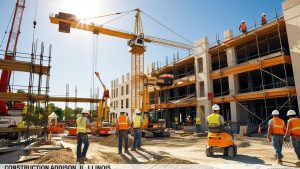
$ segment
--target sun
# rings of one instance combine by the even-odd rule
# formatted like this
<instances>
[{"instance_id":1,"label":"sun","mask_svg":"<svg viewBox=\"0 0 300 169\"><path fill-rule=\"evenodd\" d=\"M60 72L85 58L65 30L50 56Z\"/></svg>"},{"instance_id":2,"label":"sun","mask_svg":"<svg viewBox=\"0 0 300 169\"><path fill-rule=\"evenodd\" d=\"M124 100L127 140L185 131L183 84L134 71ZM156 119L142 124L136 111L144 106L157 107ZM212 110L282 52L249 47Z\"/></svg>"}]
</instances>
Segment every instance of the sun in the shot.
<instances>
[{"instance_id":1,"label":"sun","mask_svg":"<svg viewBox=\"0 0 300 169\"><path fill-rule=\"evenodd\" d=\"M93 17L99 15L103 9L103 2L102 4L100 0L67 0L65 6L66 9L71 13L77 16L77 18L82 19Z\"/></svg>"}]
</instances>

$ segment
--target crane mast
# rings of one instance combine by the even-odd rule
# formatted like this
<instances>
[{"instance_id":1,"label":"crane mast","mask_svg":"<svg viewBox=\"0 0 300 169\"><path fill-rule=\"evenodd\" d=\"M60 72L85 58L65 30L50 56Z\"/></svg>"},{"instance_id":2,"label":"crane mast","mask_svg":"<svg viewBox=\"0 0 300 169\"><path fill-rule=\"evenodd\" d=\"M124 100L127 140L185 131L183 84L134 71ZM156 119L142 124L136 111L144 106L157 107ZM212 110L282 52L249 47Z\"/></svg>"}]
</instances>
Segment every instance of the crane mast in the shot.
<instances>
[{"instance_id":1,"label":"crane mast","mask_svg":"<svg viewBox=\"0 0 300 169\"><path fill-rule=\"evenodd\" d=\"M16 5L14 11L12 22L6 47L5 53L4 60L15 60L16 51L20 30L23 14L23 13L25 6L25 0L17 0ZM11 75L12 71L10 70L2 70L0 81L0 92L7 92ZM7 109L5 101L1 100L0 101L0 114L5 115L7 115Z\"/></svg>"},{"instance_id":2,"label":"crane mast","mask_svg":"<svg viewBox=\"0 0 300 169\"><path fill-rule=\"evenodd\" d=\"M143 32L143 28L141 18L141 9L135 9L136 13L135 18L135 23L134 32L128 32L113 28L102 25L98 25L94 23L85 23L80 21L82 20L77 19L75 15L61 12L58 14L50 15L50 22L59 25L59 32L70 33L70 28L73 28L91 32L101 34L112 36L128 40L129 51L131 54L131 116L135 108L142 110L142 100L144 85L145 76L144 75L144 54L146 50L146 45L145 47L144 42L150 43L154 43L172 47L186 49L190 51L194 50L194 46L186 44L168 40L151 36L146 36Z\"/></svg>"}]
</instances>

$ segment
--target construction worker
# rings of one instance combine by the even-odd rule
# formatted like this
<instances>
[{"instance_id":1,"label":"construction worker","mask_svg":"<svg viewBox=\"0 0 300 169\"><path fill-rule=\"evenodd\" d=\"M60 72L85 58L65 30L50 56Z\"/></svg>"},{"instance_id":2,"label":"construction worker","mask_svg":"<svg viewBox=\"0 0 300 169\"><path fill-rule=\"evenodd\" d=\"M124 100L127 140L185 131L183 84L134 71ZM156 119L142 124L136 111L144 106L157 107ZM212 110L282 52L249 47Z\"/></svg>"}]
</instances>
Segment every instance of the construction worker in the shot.
<instances>
[{"instance_id":1,"label":"construction worker","mask_svg":"<svg viewBox=\"0 0 300 169\"><path fill-rule=\"evenodd\" d=\"M79 115L76 121L77 127L77 162L80 162L78 163L83 164L85 159L86 159L86 156L89 145L89 141L87 133L87 129L89 128L91 130L90 120L88 119L89 115L89 111L88 110L84 110L80 113L82 114L81 116ZM84 144L83 151L82 148L82 142Z\"/></svg>"},{"instance_id":2,"label":"construction worker","mask_svg":"<svg viewBox=\"0 0 300 169\"><path fill-rule=\"evenodd\" d=\"M261 20L261 24L264 25L267 23L266 14L264 13L262 13Z\"/></svg>"},{"instance_id":3,"label":"construction worker","mask_svg":"<svg viewBox=\"0 0 300 169\"><path fill-rule=\"evenodd\" d=\"M286 133L284 137L285 142L288 138L289 136L291 139L291 141L295 152L297 156L299 161L296 164L297 167L300 167L300 118L296 116L296 112L294 110L290 110L287 112L287 116L289 117L288 123L287 121L287 126Z\"/></svg>"},{"instance_id":4,"label":"construction worker","mask_svg":"<svg viewBox=\"0 0 300 169\"><path fill-rule=\"evenodd\" d=\"M221 132L225 129L224 128L225 125L223 116L222 116L219 114L220 108L217 104L214 104L212 107L213 113L207 117L207 123L209 127L209 129L213 129L217 131L215 132Z\"/></svg>"},{"instance_id":5,"label":"construction worker","mask_svg":"<svg viewBox=\"0 0 300 169\"><path fill-rule=\"evenodd\" d=\"M117 129L119 137L118 146L118 154L121 155L122 153L122 140L124 137L125 143L125 153L129 153L128 148L128 131L130 122L127 116L125 116L125 112L120 112L120 115L117 121Z\"/></svg>"},{"instance_id":6,"label":"construction worker","mask_svg":"<svg viewBox=\"0 0 300 169\"><path fill-rule=\"evenodd\" d=\"M245 34L247 31L247 27L245 21L243 21L245 20L241 21L241 23L239 27L239 30L243 33Z\"/></svg>"},{"instance_id":7,"label":"construction worker","mask_svg":"<svg viewBox=\"0 0 300 169\"><path fill-rule=\"evenodd\" d=\"M134 140L132 149L130 150L135 151L136 151L136 148L140 150L141 148L141 140L142 134L141 127L143 123L143 119L141 115L141 112L137 109L135 109L134 114L136 115L132 123L133 123Z\"/></svg>"},{"instance_id":8,"label":"construction worker","mask_svg":"<svg viewBox=\"0 0 300 169\"><path fill-rule=\"evenodd\" d=\"M267 133L268 141L271 142L275 150L275 154L277 162L280 164L282 164L282 159L283 157L282 152L283 138L286 129L284 121L278 117L279 115L279 111L277 110L273 110L272 113L273 118L268 122L268 135Z\"/></svg>"},{"instance_id":9,"label":"construction worker","mask_svg":"<svg viewBox=\"0 0 300 169\"><path fill-rule=\"evenodd\" d=\"M178 117L176 115L174 119L175 123L175 130L178 130Z\"/></svg>"},{"instance_id":10,"label":"construction worker","mask_svg":"<svg viewBox=\"0 0 300 169\"><path fill-rule=\"evenodd\" d=\"M195 120L196 122L196 133L200 133L201 126L199 125L201 125L201 121L199 116L197 116Z\"/></svg>"}]
</instances>

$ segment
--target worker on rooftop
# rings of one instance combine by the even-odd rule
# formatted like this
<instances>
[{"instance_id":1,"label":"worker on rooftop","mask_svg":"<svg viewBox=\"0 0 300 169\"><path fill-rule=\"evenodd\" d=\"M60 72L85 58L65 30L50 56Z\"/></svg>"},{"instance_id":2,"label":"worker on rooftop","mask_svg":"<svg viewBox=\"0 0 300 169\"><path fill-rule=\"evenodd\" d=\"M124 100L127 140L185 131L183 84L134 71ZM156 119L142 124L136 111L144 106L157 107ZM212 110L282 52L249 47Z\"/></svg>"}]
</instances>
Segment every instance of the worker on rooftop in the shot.
<instances>
[{"instance_id":1,"label":"worker on rooftop","mask_svg":"<svg viewBox=\"0 0 300 169\"><path fill-rule=\"evenodd\" d=\"M295 152L297 156L299 161L296 164L297 167L300 167L300 118L296 116L296 112L294 110L289 110L287 113L287 117L288 115L289 119L287 123L287 128L286 133L284 137L285 142L288 138L289 136L291 139L291 141Z\"/></svg>"},{"instance_id":2,"label":"worker on rooftop","mask_svg":"<svg viewBox=\"0 0 300 169\"><path fill-rule=\"evenodd\" d=\"M89 146L89 141L87 133L87 131L88 127L92 131L89 118L88 120L89 115L89 111L88 110L84 110L81 112L82 116L78 116L77 121L76 119L77 129L77 135L78 133L77 142L77 162L81 163L79 164L84 164L84 160L88 160L86 158L87 151ZM84 144L83 151L82 148L82 142Z\"/></svg>"},{"instance_id":3,"label":"worker on rooftop","mask_svg":"<svg viewBox=\"0 0 300 169\"><path fill-rule=\"evenodd\" d=\"M284 135L286 130L285 124L283 120L279 118L279 111L277 110L273 110L272 113L273 118L269 120L268 125L268 132L267 137L269 142L272 142L272 144L275 150L276 161L280 164L282 164L282 160L283 156L282 154L283 138Z\"/></svg>"},{"instance_id":4,"label":"worker on rooftop","mask_svg":"<svg viewBox=\"0 0 300 169\"><path fill-rule=\"evenodd\" d=\"M245 34L246 32L247 34L247 28L246 24L244 20L242 20L240 25L239 28L240 31Z\"/></svg>"},{"instance_id":5,"label":"worker on rooftop","mask_svg":"<svg viewBox=\"0 0 300 169\"><path fill-rule=\"evenodd\" d=\"M144 120L143 119L141 115L141 112L137 109L135 109L134 114L136 115L133 121L133 125L134 139L133 146L131 150L133 151L137 151L135 150L137 149L141 150L141 140L142 134L141 127L143 123Z\"/></svg>"},{"instance_id":6,"label":"worker on rooftop","mask_svg":"<svg viewBox=\"0 0 300 169\"><path fill-rule=\"evenodd\" d=\"M268 22L267 21L266 14L264 13L262 13L261 20L261 24L264 25Z\"/></svg>"},{"instance_id":7,"label":"worker on rooftop","mask_svg":"<svg viewBox=\"0 0 300 169\"><path fill-rule=\"evenodd\" d=\"M125 112L120 112L120 116L118 118L116 128L117 126L118 136L119 134L118 141L119 139L118 144L118 154L121 155L122 153L122 141L124 137L125 143L125 153L129 153L128 148L128 131L130 122L128 118L128 116L125 116Z\"/></svg>"},{"instance_id":8,"label":"worker on rooftop","mask_svg":"<svg viewBox=\"0 0 300 169\"><path fill-rule=\"evenodd\" d=\"M220 107L216 104L215 103L212 107L213 113L208 116L207 118L207 122L210 129L211 129L215 128L214 129L218 131L216 132L222 132L224 129L225 124L223 116L222 117L219 113L220 111Z\"/></svg>"}]
</instances>

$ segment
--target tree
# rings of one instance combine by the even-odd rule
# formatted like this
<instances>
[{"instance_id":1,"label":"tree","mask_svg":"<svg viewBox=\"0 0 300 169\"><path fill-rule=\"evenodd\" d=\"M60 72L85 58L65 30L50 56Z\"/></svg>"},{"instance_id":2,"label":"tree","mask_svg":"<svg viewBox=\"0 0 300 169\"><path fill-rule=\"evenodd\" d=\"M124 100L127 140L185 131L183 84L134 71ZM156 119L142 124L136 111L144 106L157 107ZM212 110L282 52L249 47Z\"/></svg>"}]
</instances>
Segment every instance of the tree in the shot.
<instances>
[{"instance_id":1,"label":"tree","mask_svg":"<svg viewBox=\"0 0 300 169\"><path fill-rule=\"evenodd\" d=\"M69 108L65 108L64 111L64 115L65 119L73 119L77 117L75 115L73 109Z\"/></svg>"},{"instance_id":2,"label":"tree","mask_svg":"<svg viewBox=\"0 0 300 169\"><path fill-rule=\"evenodd\" d=\"M55 112L54 110L55 113L58 117L58 121L62 121L64 116L64 112L62 108L58 107L55 107Z\"/></svg>"}]
</instances>

